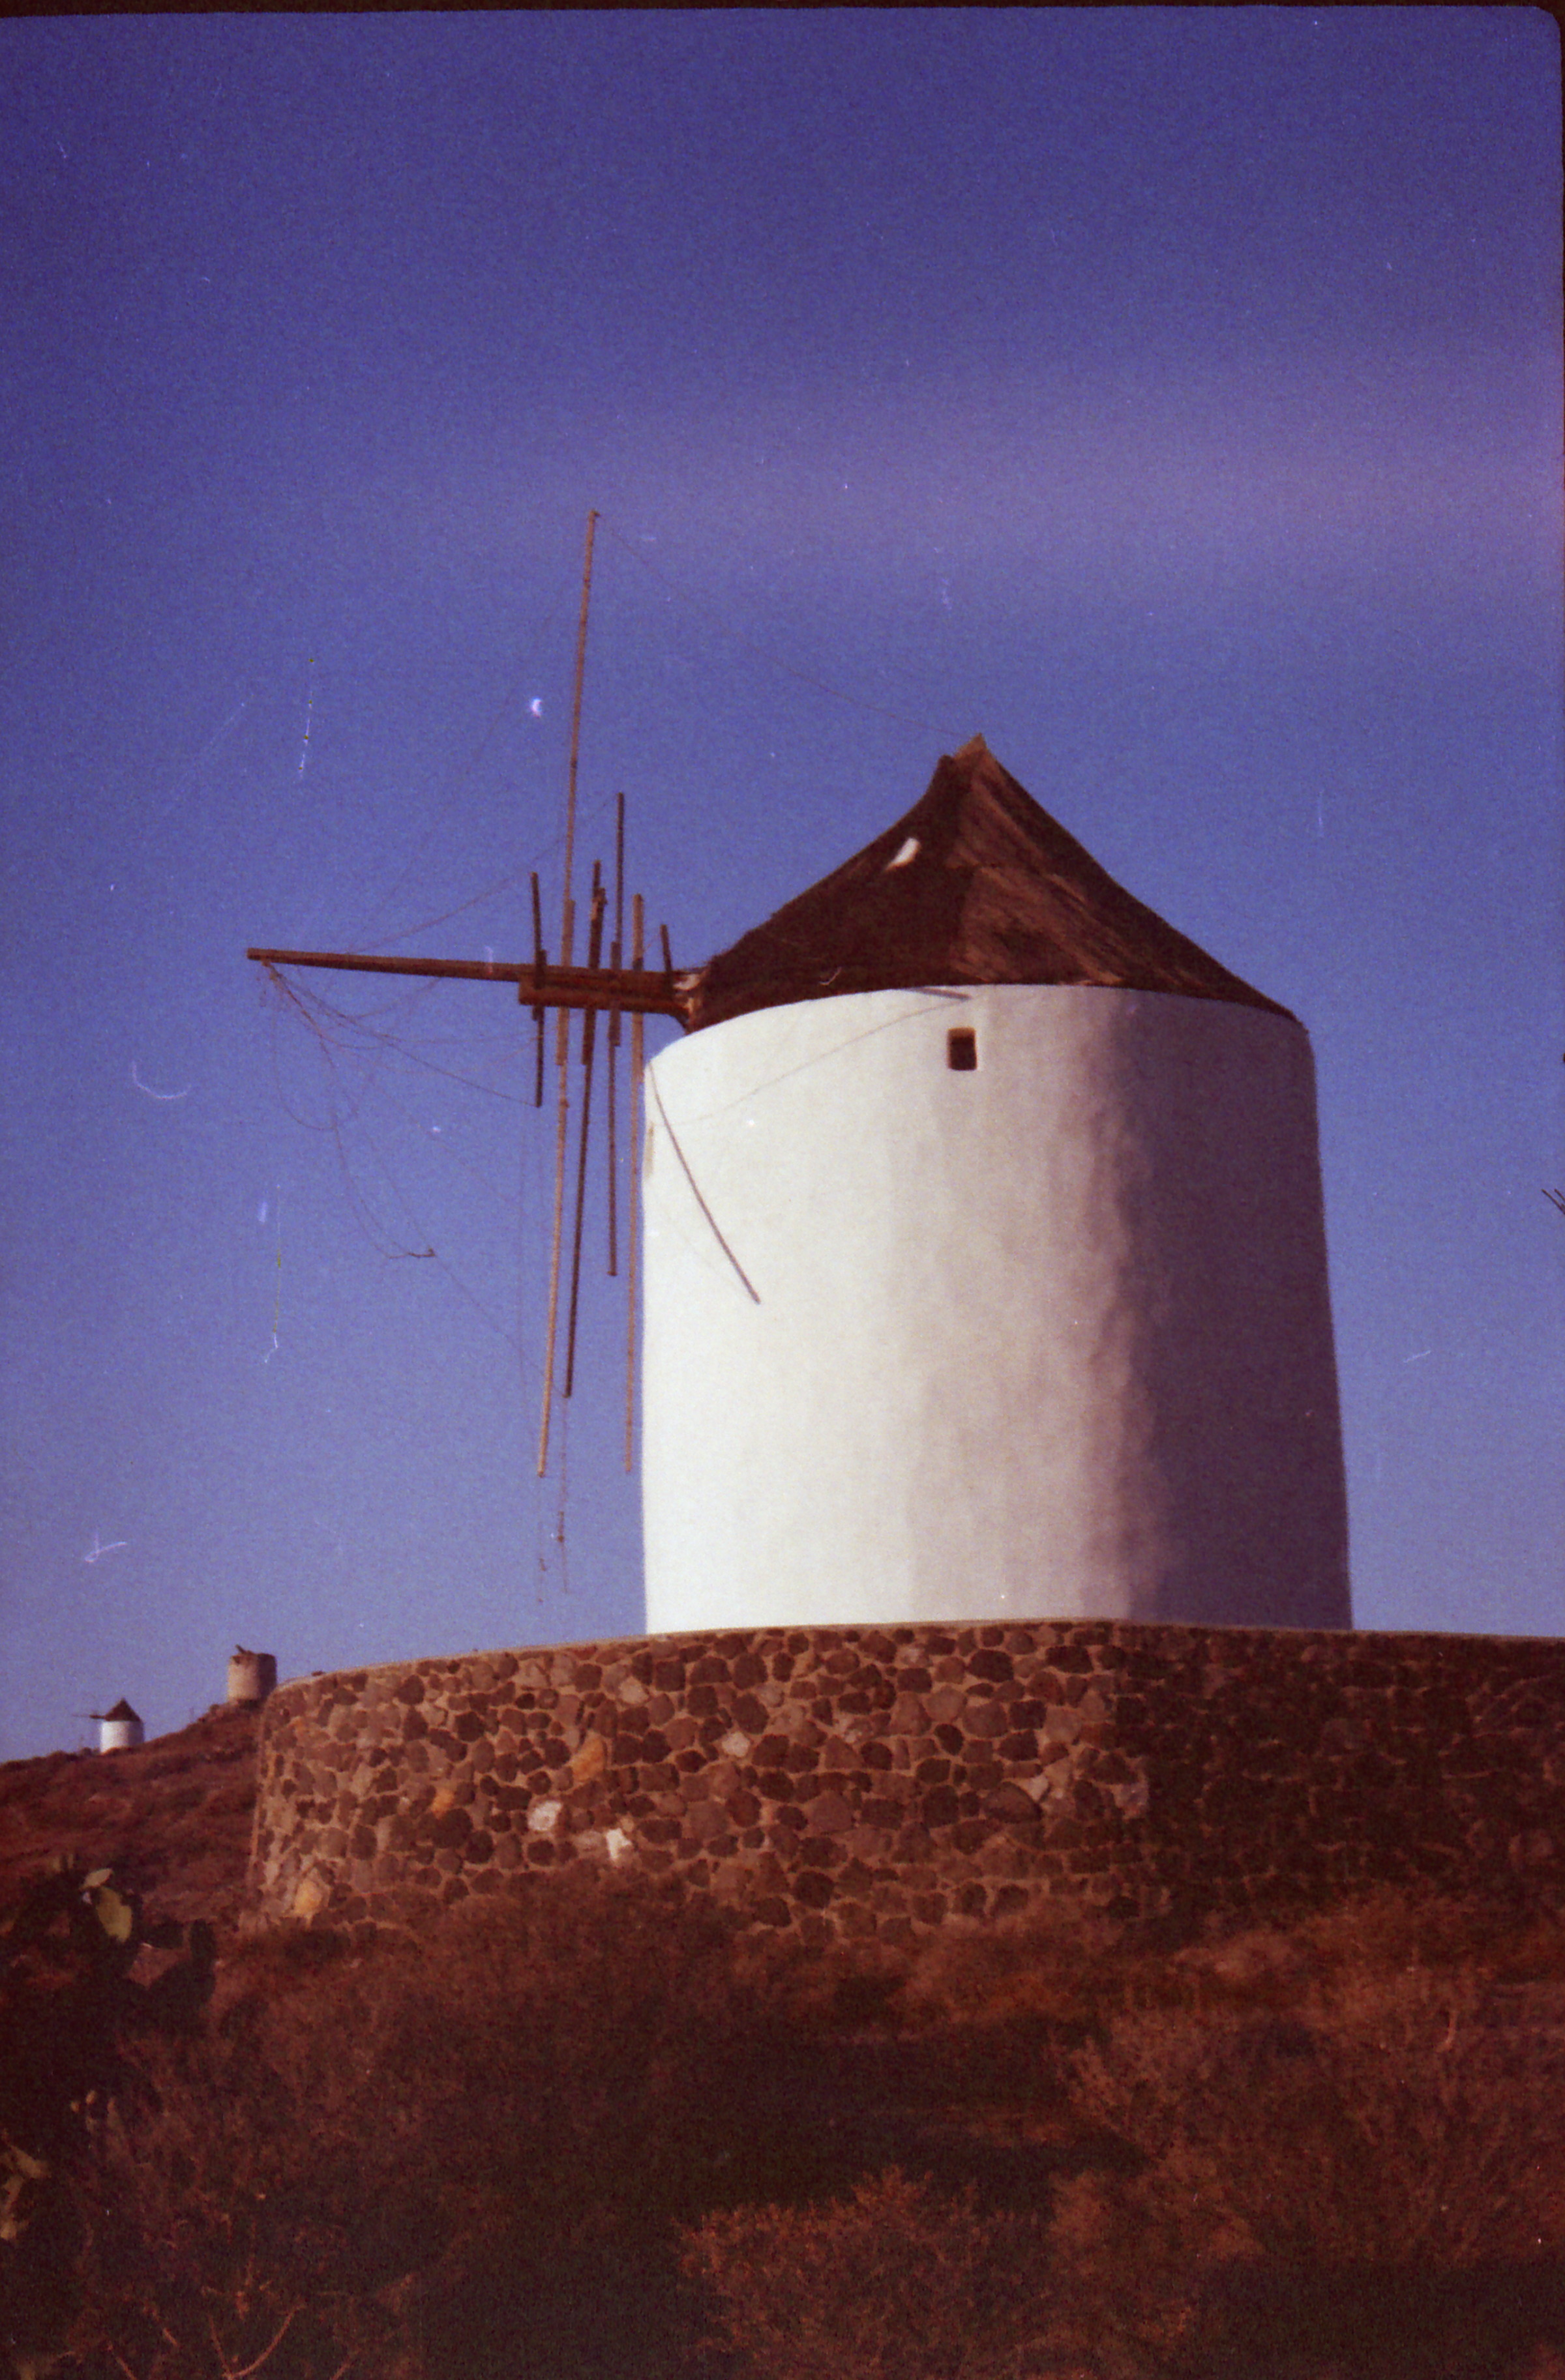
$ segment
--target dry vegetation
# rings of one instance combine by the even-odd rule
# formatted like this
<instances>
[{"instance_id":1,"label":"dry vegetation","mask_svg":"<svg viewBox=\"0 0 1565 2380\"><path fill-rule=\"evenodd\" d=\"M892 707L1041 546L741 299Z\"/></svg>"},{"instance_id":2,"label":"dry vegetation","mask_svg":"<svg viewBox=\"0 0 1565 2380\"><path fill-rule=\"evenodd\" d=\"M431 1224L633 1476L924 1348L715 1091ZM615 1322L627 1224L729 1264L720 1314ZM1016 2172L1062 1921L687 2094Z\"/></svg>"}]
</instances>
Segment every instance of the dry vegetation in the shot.
<instances>
[{"instance_id":1,"label":"dry vegetation","mask_svg":"<svg viewBox=\"0 0 1565 2380\"><path fill-rule=\"evenodd\" d=\"M141 1894L150 1915L225 1923L238 1916L254 1808L257 1713L252 1706L221 1705L177 1732L155 1739L138 1750L104 1756L92 1752L55 1753L40 1758L0 1765L0 1912L11 1904L27 1879L55 1852L79 1852L93 1863L111 1865Z\"/></svg>"},{"instance_id":2,"label":"dry vegetation","mask_svg":"<svg viewBox=\"0 0 1565 2380\"><path fill-rule=\"evenodd\" d=\"M1045 2188L1020 2215L1002 2189L960 2199L890 2173L808 2212L757 2206L710 2218L686 2234L687 2268L704 2280L739 2372L758 2380L820 2380L848 2371L894 2380L1562 2380L1565 2368L1565 2154L1556 2113L1565 2094L1565 1927L1520 1909L1384 1894L1180 1951L1140 1949L1100 1934L1076 1946L1070 1927L1029 1925L942 1940L912 1963L887 2015L906 2041L935 2025L967 2072L1032 2082L1032 2131L1052 2150ZM938 2283L923 2240L946 2225ZM921 2267L937 2321L906 2276Z\"/></svg>"},{"instance_id":3,"label":"dry vegetation","mask_svg":"<svg viewBox=\"0 0 1565 2380\"><path fill-rule=\"evenodd\" d=\"M943 1935L907 1955L790 1956L620 1878L581 1878L459 1911L419 1941L224 1934L208 1997L109 1993L77 1937L43 1936L6 1969L4 2138L57 2169L0 2257L12 2369L78 2380L1565 2380L1565 1925L1523 1905L1377 1895L1217 1939L1150 1945L1068 1919ZM55 2360L23 2350L27 2294L51 2253ZM37 2123L52 2059L68 2100L45 2151Z\"/></svg>"}]
</instances>

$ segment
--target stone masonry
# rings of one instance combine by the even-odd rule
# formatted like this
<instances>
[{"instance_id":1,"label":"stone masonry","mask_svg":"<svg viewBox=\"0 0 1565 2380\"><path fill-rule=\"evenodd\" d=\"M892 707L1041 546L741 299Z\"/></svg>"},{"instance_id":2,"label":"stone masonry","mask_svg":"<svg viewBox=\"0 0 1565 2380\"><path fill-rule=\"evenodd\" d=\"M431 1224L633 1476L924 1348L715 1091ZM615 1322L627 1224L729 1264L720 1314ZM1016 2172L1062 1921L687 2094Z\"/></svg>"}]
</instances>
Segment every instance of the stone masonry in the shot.
<instances>
[{"instance_id":1,"label":"stone masonry","mask_svg":"<svg viewBox=\"0 0 1565 2380\"><path fill-rule=\"evenodd\" d=\"M1505 1882L1550 1901L1565 1879L1565 1642L1037 1621L988 1626L811 1627L639 1639L416 1661L289 1682L265 1709L251 1888L259 1915L354 1927L403 1923L522 1875L591 1860L671 1878L728 1904L740 1921L822 1943L838 1936L901 1942L951 1920L988 1921L1063 1898L1124 1919L1197 1920L1304 1902L1351 1888L1425 1878L1461 1890Z\"/></svg>"}]
</instances>

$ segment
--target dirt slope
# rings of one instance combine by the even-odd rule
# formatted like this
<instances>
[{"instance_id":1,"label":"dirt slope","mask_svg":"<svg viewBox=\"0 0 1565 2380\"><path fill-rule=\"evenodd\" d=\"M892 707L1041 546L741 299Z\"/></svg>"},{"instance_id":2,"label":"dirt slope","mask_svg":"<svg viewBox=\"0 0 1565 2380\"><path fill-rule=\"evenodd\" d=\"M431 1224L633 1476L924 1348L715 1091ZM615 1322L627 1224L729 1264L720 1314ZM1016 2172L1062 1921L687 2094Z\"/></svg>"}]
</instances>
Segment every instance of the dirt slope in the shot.
<instances>
[{"instance_id":1,"label":"dirt slope","mask_svg":"<svg viewBox=\"0 0 1565 2380\"><path fill-rule=\"evenodd\" d=\"M116 1881L143 1895L147 1919L204 1917L224 1927L236 1922L241 1903L255 1798L258 1714L254 1706L217 1705L187 1728L116 1753L63 1752L0 1766L0 1914L14 1904L28 1879L44 1870L54 1853L78 1854L115 1871Z\"/></svg>"}]
</instances>

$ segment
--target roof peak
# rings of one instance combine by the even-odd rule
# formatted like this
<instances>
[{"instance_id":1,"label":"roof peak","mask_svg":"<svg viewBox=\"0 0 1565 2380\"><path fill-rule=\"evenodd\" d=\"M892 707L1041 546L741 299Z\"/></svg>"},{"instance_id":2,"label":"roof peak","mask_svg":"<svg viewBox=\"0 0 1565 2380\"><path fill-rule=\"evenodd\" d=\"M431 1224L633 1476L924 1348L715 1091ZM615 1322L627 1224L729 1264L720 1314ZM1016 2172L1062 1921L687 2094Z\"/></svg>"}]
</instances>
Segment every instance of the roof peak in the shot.
<instances>
[{"instance_id":1,"label":"roof peak","mask_svg":"<svg viewBox=\"0 0 1565 2380\"><path fill-rule=\"evenodd\" d=\"M1225 968L1123 888L1007 771L980 734L940 759L923 796L870 844L698 970L691 981L690 1021L694 1029L756 1009L843 993L933 984L1067 984L1149 990L1224 1001L1290 1014Z\"/></svg>"}]
</instances>

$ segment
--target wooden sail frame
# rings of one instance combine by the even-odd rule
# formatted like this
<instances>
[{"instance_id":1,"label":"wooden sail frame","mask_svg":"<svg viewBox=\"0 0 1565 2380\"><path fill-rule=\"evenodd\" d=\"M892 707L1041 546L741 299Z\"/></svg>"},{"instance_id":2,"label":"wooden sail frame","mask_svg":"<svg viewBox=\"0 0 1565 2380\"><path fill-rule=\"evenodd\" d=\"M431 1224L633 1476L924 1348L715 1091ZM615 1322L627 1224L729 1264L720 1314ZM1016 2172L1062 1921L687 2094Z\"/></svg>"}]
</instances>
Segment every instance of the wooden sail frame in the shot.
<instances>
[{"instance_id":1,"label":"wooden sail frame","mask_svg":"<svg viewBox=\"0 0 1565 2380\"><path fill-rule=\"evenodd\" d=\"M563 1396L573 1392L596 1014L607 1012L608 1274L618 1275L616 1061L623 1015L631 1018L630 1151L633 1187L628 1208L628 1288L626 1470L632 1468L634 1428L635 1304L639 1254L633 1175L639 1154L639 1110L645 1017L665 1014L686 1026L686 990L676 981L666 925L661 929L662 969L645 968L642 895L634 894L631 965L624 966L625 796L617 795L613 922L607 966L600 964L609 896L600 865L594 862L587 966L572 965L575 910L572 885L581 721L595 530L599 516L588 516L572 699L561 912L561 963L551 965L544 944L539 877L530 874L533 953L531 961L473 961L250 946L246 957L271 969L300 967L416 978L515 983L520 1003L531 1007L536 1032L533 1105L543 1105L545 1012L556 1012L557 1102L549 1291L537 1464L540 1478L546 1473L554 1395L569 1115L570 1014L583 1011L581 1059L583 1077Z\"/></svg>"},{"instance_id":2,"label":"wooden sail frame","mask_svg":"<svg viewBox=\"0 0 1565 2380\"><path fill-rule=\"evenodd\" d=\"M687 1002L670 965L660 969L558 966L529 962L446 960L250 947L245 957L261 964L420 977L511 982L517 985L521 1002L555 1010L617 1009L634 1015L666 1015L684 1023Z\"/></svg>"}]
</instances>

